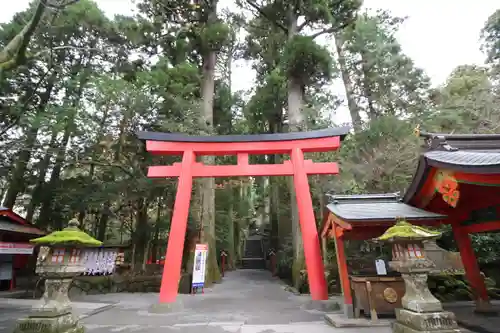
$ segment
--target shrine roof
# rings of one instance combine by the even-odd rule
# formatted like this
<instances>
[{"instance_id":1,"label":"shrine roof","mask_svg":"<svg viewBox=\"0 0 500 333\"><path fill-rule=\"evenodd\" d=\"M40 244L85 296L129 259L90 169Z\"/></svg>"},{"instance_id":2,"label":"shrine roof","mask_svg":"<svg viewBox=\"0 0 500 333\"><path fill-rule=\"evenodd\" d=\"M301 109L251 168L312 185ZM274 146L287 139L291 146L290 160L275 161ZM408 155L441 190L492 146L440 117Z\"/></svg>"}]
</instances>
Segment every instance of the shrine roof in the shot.
<instances>
[{"instance_id":1,"label":"shrine roof","mask_svg":"<svg viewBox=\"0 0 500 333\"><path fill-rule=\"evenodd\" d=\"M425 147L427 151L422 154L429 165L439 167L450 167L458 171L462 171L480 173L498 173L500 170L500 134L473 134L469 135L459 134L449 134L421 133L421 136L425 138Z\"/></svg>"},{"instance_id":2,"label":"shrine roof","mask_svg":"<svg viewBox=\"0 0 500 333\"><path fill-rule=\"evenodd\" d=\"M235 135L202 136L196 135L188 135L180 133L150 132L141 131L136 134L142 140L162 141L177 142L201 142L212 143L216 142L220 143L225 142L262 142L285 141L326 138L339 136L342 139L350 132L350 127L345 126L312 131L265 134Z\"/></svg>"},{"instance_id":3,"label":"shrine roof","mask_svg":"<svg viewBox=\"0 0 500 333\"><path fill-rule=\"evenodd\" d=\"M410 202L424 184L430 169L434 167L458 172L462 172L474 174L500 174L500 134L452 134L422 133L419 135L425 139L424 151L421 155L418 164L417 170L412 181L404 197L404 202Z\"/></svg>"},{"instance_id":4,"label":"shrine roof","mask_svg":"<svg viewBox=\"0 0 500 333\"><path fill-rule=\"evenodd\" d=\"M369 195L330 195L330 203L326 206L330 212L339 218L347 222L386 221L395 221L399 219L416 220L438 220L446 218L447 216L426 211L422 209L416 208L402 202L399 194L371 194Z\"/></svg>"},{"instance_id":5,"label":"shrine roof","mask_svg":"<svg viewBox=\"0 0 500 333\"><path fill-rule=\"evenodd\" d=\"M0 231L9 232L14 232L31 235L45 235L46 233L38 228L22 217L16 213L11 209L0 206Z\"/></svg>"},{"instance_id":6,"label":"shrine roof","mask_svg":"<svg viewBox=\"0 0 500 333\"><path fill-rule=\"evenodd\" d=\"M37 228L27 225L22 225L5 220L0 220L0 231L3 232L19 233L20 234L32 235L36 236L45 235L45 232L42 231Z\"/></svg>"}]
</instances>

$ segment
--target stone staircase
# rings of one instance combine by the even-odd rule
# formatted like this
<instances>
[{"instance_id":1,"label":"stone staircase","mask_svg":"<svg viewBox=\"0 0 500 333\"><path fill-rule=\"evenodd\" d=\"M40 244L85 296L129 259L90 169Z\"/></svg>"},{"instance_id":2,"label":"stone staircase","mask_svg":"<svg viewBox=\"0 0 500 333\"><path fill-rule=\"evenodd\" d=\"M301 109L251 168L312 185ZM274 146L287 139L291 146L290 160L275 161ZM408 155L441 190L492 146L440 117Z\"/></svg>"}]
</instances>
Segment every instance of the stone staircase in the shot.
<instances>
[{"instance_id":1,"label":"stone staircase","mask_svg":"<svg viewBox=\"0 0 500 333\"><path fill-rule=\"evenodd\" d=\"M254 235L255 236L250 236L246 239L243 257L241 260L241 269L266 269L265 253L263 247L263 240L262 236Z\"/></svg>"}]
</instances>

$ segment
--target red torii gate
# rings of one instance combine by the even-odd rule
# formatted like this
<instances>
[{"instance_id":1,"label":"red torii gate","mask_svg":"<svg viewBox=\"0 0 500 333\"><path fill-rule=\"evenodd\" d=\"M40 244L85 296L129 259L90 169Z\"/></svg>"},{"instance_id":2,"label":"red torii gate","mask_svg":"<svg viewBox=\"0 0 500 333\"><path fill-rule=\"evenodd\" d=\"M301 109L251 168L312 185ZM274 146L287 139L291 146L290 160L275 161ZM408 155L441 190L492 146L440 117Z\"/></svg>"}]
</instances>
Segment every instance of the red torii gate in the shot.
<instances>
[{"instance_id":1,"label":"red torii gate","mask_svg":"<svg viewBox=\"0 0 500 333\"><path fill-rule=\"evenodd\" d=\"M182 155L182 162L167 166L150 166L148 172L149 178L179 177L160 291L159 303L173 303L176 299L181 271L182 256L192 188L193 177L275 176L293 176L303 241L305 259L312 300L327 300L328 295L317 230L308 180L308 174L336 174L340 171L336 162L318 163L304 159L304 153L333 151L339 148L341 141L349 131L349 127L343 127L316 131L257 135L189 136L173 133L139 132L138 137L146 142L146 148L150 153L160 155ZM249 154L289 154L292 159L280 164L267 164L255 165L249 164ZM237 165L206 165L196 161L196 155L237 155Z\"/></svg>"}]
</instances>

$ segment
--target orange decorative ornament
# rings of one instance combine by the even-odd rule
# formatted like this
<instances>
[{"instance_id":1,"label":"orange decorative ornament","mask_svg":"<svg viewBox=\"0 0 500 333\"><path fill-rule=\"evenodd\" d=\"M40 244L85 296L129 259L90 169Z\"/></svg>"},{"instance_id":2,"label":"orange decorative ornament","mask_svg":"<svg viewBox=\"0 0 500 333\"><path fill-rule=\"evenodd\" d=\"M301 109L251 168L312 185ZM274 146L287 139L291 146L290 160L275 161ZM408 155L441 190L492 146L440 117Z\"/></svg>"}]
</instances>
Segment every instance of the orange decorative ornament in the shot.
<instances>
[{"instance_id":1,"label":"orange decorative ornament","mask_svg":"<svg viewBox=\"0 0 500 333\"><path fill-rule=\"evenodd\" d=\"M435 190L441 194L444 201L454 208L457 206L459 200L460 194L458 188L458 183L453 174L449 172L443 171L439 171L436 176L435 181Z\"/></svg>"}]
</instances>

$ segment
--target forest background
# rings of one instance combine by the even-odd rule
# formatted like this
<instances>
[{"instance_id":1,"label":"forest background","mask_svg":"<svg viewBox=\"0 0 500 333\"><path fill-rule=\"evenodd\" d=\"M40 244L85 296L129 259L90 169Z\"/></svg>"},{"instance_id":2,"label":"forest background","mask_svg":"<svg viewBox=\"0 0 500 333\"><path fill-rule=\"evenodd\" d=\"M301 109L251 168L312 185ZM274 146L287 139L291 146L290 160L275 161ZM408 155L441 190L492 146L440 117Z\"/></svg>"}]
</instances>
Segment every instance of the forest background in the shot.
<instances>
[{"instance_id":1,"label":"forest background","mask_svg":"<svg viewBox=\"0 0 500 333\"><path fill-rule=\"evenodd\" d=\"M498 133L500 124L500 10L492 11L477 34L484 65L465 63L455 67L443 85L432 85L430 77L405 53L396 36L406 20L386 10L368 10L360 0L238 0L228 10L215 0L176 1L172 0L136 0L133 15L108 16L91 0L34 0L29 9L16 13L0 30L0 193L4 206L16 210L41 227L50 230L59 229L75 215L90 234L106 242L132 242L134 270L144 270L146 260L164 254L176 184L175 180L150 181L145 174L148 165L175 162L175 157L152 158L134 134L139 130L183 132L189 134L272 133L309 130L337 126L343 121L352 123L353 131L337 153L312 155L315 160L339 161L342 171L337 177L310 177L318 224L327 199L326 193L342 194L403 192L411 180L421 146L414 129L450 133ZM196 182L190 213L188 238L202 231L202 240L210 244L207 282L220 281L217 254L222 248L230 252L230 268L241 258L241 242L255 226L268 233L272 247L278 250L279 274L296 285L303 284L304 259L294 196L288 178L261 178L253 179L203 179ZM500 238L493 234L473 237L480 261L485 264L500 260ZM234 81L248 79L233 74L238 61L248 61L256 80L242 91ZM324 256L331 276L336 275L334 248L330 243ZM255 157L253 162L274 163L287 157L271 155ZM205 159L206 163L234 163L231 157ZM421 51L433 54L432 48L420 44ZM342 85L343 94L335 86L336 82Z\"/></svg>"}]
</instances>

